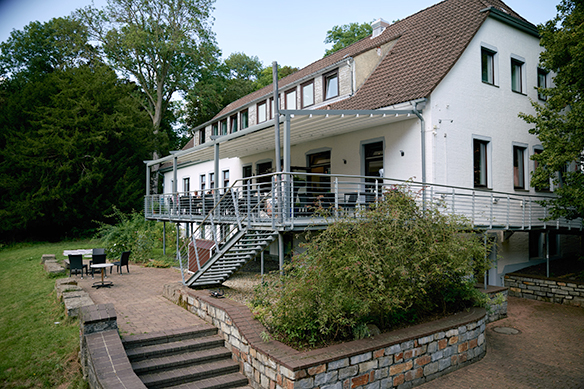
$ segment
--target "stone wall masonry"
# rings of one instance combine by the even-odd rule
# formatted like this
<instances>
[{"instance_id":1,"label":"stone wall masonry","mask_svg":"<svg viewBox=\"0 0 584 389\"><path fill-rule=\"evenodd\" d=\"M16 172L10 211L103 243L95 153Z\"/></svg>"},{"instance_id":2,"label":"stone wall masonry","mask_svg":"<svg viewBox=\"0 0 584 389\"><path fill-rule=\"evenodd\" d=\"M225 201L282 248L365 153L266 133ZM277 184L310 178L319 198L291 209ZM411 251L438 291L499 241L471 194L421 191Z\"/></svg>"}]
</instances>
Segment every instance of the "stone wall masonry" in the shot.
<instances>
[{"instance_id":1,"label":"stone wall masonry","mask_svg":"<svg viewBox=\"0 0 584 389\"><path fill-rule=\"evenodd\" d=\"M485 289L483 284L477 284L476 288L484 293L488 296L490 301L489 306L487 309L488 315L487 323L489 323L507 317L507 306L508 288L503 287L489 286Z\"/></svg>"},{"instance_id":2,"label":"stone wall masonry","mask_svg":"<svg viewBox=\"0 0 584 389\"><path fill-rule=\"evenodd\" d=\"M264 341L267 330L255 319L247 307L229 299L217 299L210 296L208 291L198 291L187 288L180 283L165 285L163 292L165 297L216 326L233 355L233 359L239 362L241 371L249 378L251 386L256 389L364 389L411 388L458 369L481 359L486 353L485 327L487 319L486 309L476 308L442 319L360 340L347 342L316 350L298 351L275 340Z\"/></svg>"},{"instance_id":3,"label":"stone wall masonry","mask_svg":"<svg viewBox=\"0 0 584 389\"><path fill-rule=\"evenodd\" d=\"M505 284L509 289L510 296L569 305L581 307L584 307L584 283L582 282L556 278L549 278L532 275L525 275L518 273L508 273L505 277Z\"/></svg>"}]
</instances>

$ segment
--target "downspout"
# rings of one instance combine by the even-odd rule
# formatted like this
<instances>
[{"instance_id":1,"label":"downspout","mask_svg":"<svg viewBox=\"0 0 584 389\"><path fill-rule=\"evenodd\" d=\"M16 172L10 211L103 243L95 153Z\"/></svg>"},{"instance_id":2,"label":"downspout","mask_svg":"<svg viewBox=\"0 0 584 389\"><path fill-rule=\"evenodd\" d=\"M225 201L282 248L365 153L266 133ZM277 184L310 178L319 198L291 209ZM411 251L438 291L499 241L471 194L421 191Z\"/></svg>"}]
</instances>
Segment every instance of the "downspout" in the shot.
<instances>
[{"instance_id":1,"label":"downspout","mask_svg":"<svg viewBox=\"0 0 584 389\"><path fill-rule=\"evenodd\" d=\"M425 121L421 111L425 108L427 100L425 98L415 102L413 109L413 111L418 118L420 119L421 123L421 144L422 182L424 184L426 184L426 153L425 130ZM423 199L423 210L427 209L426 208L426 196L425 191L422 191Z\"/></svg>"}]
</instances>

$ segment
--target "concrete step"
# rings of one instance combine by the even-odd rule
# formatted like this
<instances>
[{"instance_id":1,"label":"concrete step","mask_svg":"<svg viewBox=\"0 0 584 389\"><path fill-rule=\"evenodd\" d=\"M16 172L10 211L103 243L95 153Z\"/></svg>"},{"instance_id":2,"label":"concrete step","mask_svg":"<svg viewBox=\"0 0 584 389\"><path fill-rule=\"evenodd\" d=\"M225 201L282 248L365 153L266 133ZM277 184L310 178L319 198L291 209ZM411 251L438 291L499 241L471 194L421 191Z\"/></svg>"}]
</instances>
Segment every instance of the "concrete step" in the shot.
<instances>
[{"instance_id":1,"label":"concrete step","mask_svg":"<svg viewBox=\"0 0 584 389\"><path fill-rule=\"evenodd\" d=\"M180 354L157 357L153 357L132 363L132 368L137 375L145 374L147 373L151 374L155 372L165 371L192 365L198 365L206 363L213 362L220 360L231 360L232 355L230 351L223 347L216 348L191 352L185 352Z\"/></svg>"},{"instance_id":2,"label":"concrete step","mask_svg":"<svg viewBox=\"0 0 584 389\"><path fill-rule=\"evenodd\" d=\"M208 336L217 334L217 328L208 324L202 324L191 327L166 331L144 334L125 336L122 341L124 348L128 350L133 348L173 342L188 339L202 338Z\"/></svg>"},{"instance_id":3,"label":"concrete step","mask_svg":"<svg viewBox=\"0 0 584 389\"><path fill-rule=\"evenodd\" d=\"M234 373L217 377L208 378L208 379L201 380L186 384L180 384L175 386L167 387L174 389L224 389L231 388L252 389L248 384L248 380L242 375L238 373Z\"/></svg>"},{"instance_id":4,"label":"concrete step","mask_svg":"<svg viewBox=\"0 0 584 389\"><path fill-rule=\"evenodd\" d=\"M134 362L150 358L163 356L174 355L182 353L209 349L224 346L224 339L217 335L207 336L202 338L188 339L172 342L157 344L146 346L140 346L126 349L126 353L130 362Z\"/></svg>"},{"instance_id":5,"label":"concrete step","mask_svg":"<svg viewBox=\"0 0 584 389\"><path fill-rule=\"evenodd\" d=\"M157 372L138 375L141 380L149 389L166 388L170 386L188 383L225 375L239 372L239 364L232 360L222 360L204 364L199 364Z\"/></svg>"}]
</instances>

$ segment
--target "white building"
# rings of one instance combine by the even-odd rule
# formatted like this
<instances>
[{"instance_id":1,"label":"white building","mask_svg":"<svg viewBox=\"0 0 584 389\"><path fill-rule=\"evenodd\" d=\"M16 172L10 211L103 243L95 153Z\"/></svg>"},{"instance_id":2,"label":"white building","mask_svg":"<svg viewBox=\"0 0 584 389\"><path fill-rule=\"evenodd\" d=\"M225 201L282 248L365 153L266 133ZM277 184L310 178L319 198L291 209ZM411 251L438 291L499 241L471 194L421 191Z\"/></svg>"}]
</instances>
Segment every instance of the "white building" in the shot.
<instances>
[{"instance_id":1,"label":"white building","mask_svg":"<svg viewBox=\"0 0 584 389\"><path fill-rule=\"evenodd\" d=\"M552 77L538 66L541 49L537 29L499 0L446 0L390 25L381 19L375 22L373 35L313 63L277 83L279 132L274 132L274 86L269 86L229 104L211 121L195 129L195 136L183 150L147 164L151 167L161 164L164 177L164 195L146 195L146 218L187 224L189 237L194 230L190 251L189 269L196 272L187 285L207 285L219 283L269 244L271 252L282 256L285 240L291 240L289 232L322 227L327 221L314 217L309 208L315 202L332 208L335 215L372 202L389 186L410 179L412 187L425 188L421 200L429 206L440 201L448 212L464 213L478 230L497 237L498 244L487 283L501 286L504 274L544 261L548 250L552 258L573 254L578 248L581 221L542 221L547 212L537 201L553 195L553 187L538 192L528 184L534 166L529 157L543 148L536 136L529 134L530 126L517 116L519 112L532 113L531 100L542 101L535 87L549 85ZM210 249L213 259L206 261Z\"/></svg>"}]
</instances>

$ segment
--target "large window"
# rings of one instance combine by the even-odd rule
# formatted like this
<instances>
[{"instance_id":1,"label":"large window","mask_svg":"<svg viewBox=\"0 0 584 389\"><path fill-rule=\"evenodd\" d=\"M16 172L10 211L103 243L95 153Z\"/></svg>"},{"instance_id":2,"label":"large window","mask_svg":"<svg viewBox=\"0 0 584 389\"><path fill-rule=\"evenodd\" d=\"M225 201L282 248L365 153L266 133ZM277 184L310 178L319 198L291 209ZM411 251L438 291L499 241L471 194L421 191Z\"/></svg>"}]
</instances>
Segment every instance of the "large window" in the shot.
<instances>
[{"instance_id":1,"label":"large window","mask_svg":"<svg viewBox=\"0 0 584 389\"><path fill-rule=\"evenodd\" d=\"M324 96L325 100L333 98L338 96L339 94L338 72L336 69L335 71L324 75Z\"/></svg>"},{"instance_id":2,"label":"large window","mask_svg":"<svg viewBox=\"0 0 584 389\"><path fill-rule=\"evenodd\" d=\"M308 155L308 173L321 174L318 176L308 176L307 178L311 192L315 193L330 192L331 188L330 181L330 177L325 176L330 174L331 168L331 151L324 151Z\"/></svg>"},{"instance_id":3,"label":"large window","mask_svg":"<svg viewBox=\"0 0 584 389\"><path fill-rule=\"evenodd\" d=\"M310 106L314 104L314 83L315 82L311 81L310 82L305 84L301 86L302 92L302 108Z\"/></svg>"},{"instance_id":4,"label":"large window","mask_svg":"<svg viewBox=\"0 0 584 389\"><path fill-rule=\"evenodd\" d=\"M255 179L259 187L259 190L263 192L271 190L271 182L272 176L268 176L266 177L262 177ZM259 163L256 166L256 171L258 176L272 172L272 160L267 162Z\"/></svg>"},{"instance_id":5,"label":"large window","mask_svg":"<svg viewBox=\"0 0 584 389\"><path fill-rule=\"evenodd\" d=\"M203 191L206 189L206 177L203 173L203 175L200 175L200 190Z\"/></svg>"},{"instance_id":6,"label":"large window","mask_svg":"<svg viewBox=\"0 0 584 389\"><path fill-rule=\"evenodd\" d=\"M215 175L212 171L212 173L209 173L209 177L210 189L214 189L215 187Z\"/></svg>"},{"instance_id":7,"label":"large window","mask_svg":"<svg viewBox=\"0 0 584 389\"><path fill-rule=\"evenodd\" d=\"M267 109L266 102L262 102L257 105L257 113L258 123L265 122L267 119L267 112L266 107Z\"/></svg>"},{"instance_id":8,"label":"large window","mask_svg":"<svg viewBox=\"0 0 584 389\"><path fill-rule=\"evenodd\" d=\"M285 105L286 109L291 110L295 110L297 107L297 100L296 102L297 97L296 88L290 90L285 93Z\"/></svg>"},{"instance_id":9,"label":"large window","mask_svg":"<svg viewBox=\"0 0 584 389\"><path fill-rule=\"evenodd\" d=\"M540 68L539 67L537 71L537 75L538 99L544 101L548 98L541 92L541 89L543 89L547 88L547 72L544 70Z\"/></svg>"},{"instance_id":10,"label":"large window","mask_svg":"<svg viewBox=\"0 0 584 389\"><path fill-rule=\"evenodd\" d=\"M495 56L495 52L494 52L483 47L481 50L481 59L482 81L486 83L493 85L495 84L495 66L494 60Z\"/></svg>"},{"instance_id":11,"label":"large window","mask_svg":"<svg viewBox=\"0 0 584 389\"><path fill-rule=\"evenodd\" d=\"M523 63L515 59L511 59L511 77L512 89L514 92L523 93L522 77L522 73Z\"/></svg>"},{"instance_id":12,"label":"large window","mask_svg":"<svg viewBox=\"0 0 584 389\"><path fill-rule=\"evenodd\" d=\"M513 171L514 189L525 189L526 185L525 178L526 178L525 167L526 147L518 146L513 146Z\"/></svg>"},{"instance_id":13,"label":"large window","mask_svg":"<svg viewBox=\"0 0 584 389\"><path fill-rule=\"evenodd\" d=\"M248 110L245 110L240 113L241 130L242 129L244 129L248 127L249 126L248 115Z\"/></svg>"},{"instance_id":14,"label":"large window","mask_svg":"<svg viewBox=\"0 0 584 389\"><path fill-rule=\"evenodd\" d=\"M187 178L183 178L183 192L189 192L190 190L190 178L186 177Z\"/></svg>"},{"instance_id":15,"label":"large window","mask_svg":"<svg viewBox=\"0 0 584 389\"><path fill-rule=\"evenodd\" d=\"M244 183L247 184L251 184L251 179L248 179L252 177L252 165L246 165L248 166L243 166L242 173L242 177L248 180L244 180Z\"/></svg>"},{"instance_id":16,"label":"large window","mask_svg":"<svg viewBox=\"0 0 584 389\"><path fill-rule=\"evenodd\" d=\"M228 188L230 184L230 177L229 170L225 170L222 172L223 176L223 188Z\"/></svg>"},{"instance_id":17,"label":"large window","mask_svg":"<svg viewBox=\"0 0 584 389\"><path fill-rule=\"evenodd\" d=\"M488 162L488 146L489 142L484 140L474 139L473 142L473 157L474 179L474 187L488 187L488 176L487 172Z\"/></svg>"}]
</instances>

